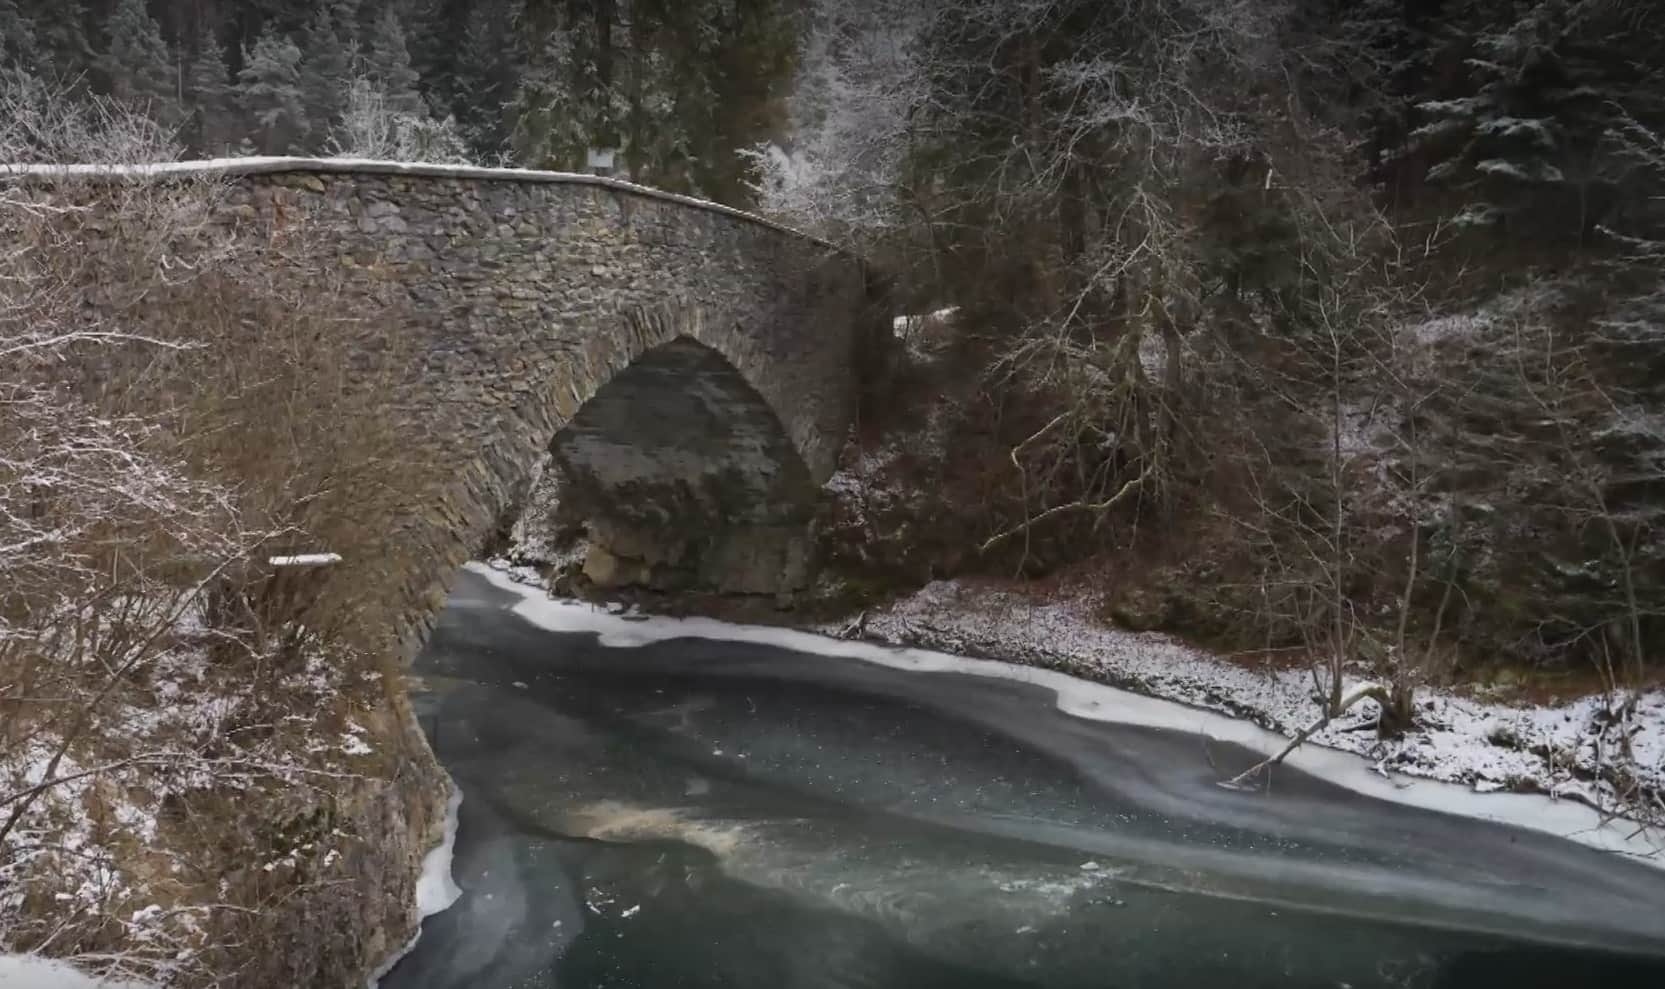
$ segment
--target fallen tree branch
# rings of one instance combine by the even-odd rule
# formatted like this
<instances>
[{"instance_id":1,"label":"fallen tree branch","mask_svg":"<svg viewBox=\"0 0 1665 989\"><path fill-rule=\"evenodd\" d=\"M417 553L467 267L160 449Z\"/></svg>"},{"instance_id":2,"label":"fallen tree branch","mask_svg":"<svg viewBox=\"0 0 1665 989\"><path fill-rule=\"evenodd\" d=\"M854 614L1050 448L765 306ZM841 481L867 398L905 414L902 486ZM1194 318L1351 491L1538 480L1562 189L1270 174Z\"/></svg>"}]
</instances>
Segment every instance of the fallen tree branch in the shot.
<instances>
[{"instance_id":1,"label":"fallen tree branch","mask_svg":"<svg viewBox=\"0 0 1665 989\"><path fill-rule=\"evenodd\" d=\"M1254 765L1228 780L1218 783L1224 788L1238 790L1251 789L1250 782L1254 777L1281 763L1314 734L1320 731L1343 713L1362 700L1373 699L1385 710L1389 699L1387 690L1380 684L1371 683L1359 686L1343 698L1332 711L1326 713L1318 720L1301 731L1278 753Z\"/></svg>"}]
</instances>

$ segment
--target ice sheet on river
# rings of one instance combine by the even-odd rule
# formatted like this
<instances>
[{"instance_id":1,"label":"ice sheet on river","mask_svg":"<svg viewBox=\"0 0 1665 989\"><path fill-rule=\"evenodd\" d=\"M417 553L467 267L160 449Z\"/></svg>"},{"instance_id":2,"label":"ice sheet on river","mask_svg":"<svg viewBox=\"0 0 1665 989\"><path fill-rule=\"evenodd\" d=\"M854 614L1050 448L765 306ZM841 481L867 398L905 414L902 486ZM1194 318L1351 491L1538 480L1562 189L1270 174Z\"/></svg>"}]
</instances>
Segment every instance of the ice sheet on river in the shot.
<instances>
[{"instance_id":1,"label":"ice sheet on river","mask_svg":"<svg viewBox=\"0 0 1665 989\"><path fill-rule=\"evenodd\" d=\"M478 567L434 642L461 655L491 654L489 667L468 666L470 676L502 677L502 686L461 685L458 690L490 690L490 720L510 727L487 758L498 797L556 833L601 839L674 841L709 851L736 878L886 919L943 915L937 905L973 898L1024 904L1013 916L1046 914L1023 890L1035 876L1051 876L1071 910L1170 893L1557 941L1648 948L1665 935L1665 876L1628 860L1516 829L1424 810L1468 811L1553 833L1584 826L1583 809L1523 797L1483 796L1433 784L1396 788L1340 753L1314 753L1276 777L1272 794L1237 794L1214 785L1220 773L1255 757L1240 746L1269 747L1279 740L1249 725L1039 670L704 621L641 621L555 600ZM841 808L858 807L912 828L1000 843L987 863L1018 847L1044 850L1039 859L980 881L977 861L934 860L930 841L880 847L871 833L840 825ZM822 818L745 812L748 788L796 791L829 807ZM626 755L598 745L596 725L623 717L644 734ZM513 793L548 793L550 762L590 768L561 774L559 800L522 800ZM442 758L467 760L467 745L441 736ZM1623 839L1614 828L1582 836L1593 844ZM921 679L895 670L949 674ZM828 654L863 662L827 663ZM504 611L527 621L503 623Z\"/></svg>"},{"instance_id":2,"label":"ice sheet on river","mask_svg":"<svg viewBox=\"0 0 1665 989\"><path fill-rule=\"evenodd\" d=\"M475 562L467 569L516 599L514 614L550 631L594 633L603 646L628 647L681 638L754 643L799 652L852 659L915 672L957 673L1028 683L1054 692L1059 710L1084 719L1188 732L1269 754L1281 750L1288 740L1246 721L1029 666L961 657L922 649L887 647L865 642L842 640L795 630L732 624L704 618L671 618L622 615L582 602L549 598L540 588L519 582L499 569ZM1478 793L1464 787L1423 780L1390 779L1372 771L1365 760L1347 753L1311 746L1293 752L1285 764L1365 796L1409 806L1503 823L1559 836L1594 848L1626 855L1665 870L1665 857L1654 841L1623 821L1610 821L1588 806L1526 794Z\"/></svg>"}]
</instances>

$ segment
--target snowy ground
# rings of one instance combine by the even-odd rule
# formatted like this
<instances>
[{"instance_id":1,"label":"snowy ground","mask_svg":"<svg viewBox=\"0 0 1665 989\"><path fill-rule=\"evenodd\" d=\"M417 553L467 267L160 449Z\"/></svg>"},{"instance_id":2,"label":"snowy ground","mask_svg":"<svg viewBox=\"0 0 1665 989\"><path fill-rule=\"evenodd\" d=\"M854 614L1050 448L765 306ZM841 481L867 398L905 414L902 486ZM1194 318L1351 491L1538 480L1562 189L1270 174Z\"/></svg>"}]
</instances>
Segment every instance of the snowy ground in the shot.
<instances>
[{"instance_id":1,"label":"snowy ground","mask_svg":"<svg viewBox=\"0 0 1665 989\"><path fill-rule=\"evenodd\" d=\"M0 949L47 940L81 970L0 953L0 989L88 985L126 987L201 975L208 919L229 887L185 884L196 850L173 845L161 826L162 808L172 795L215 794L230 802L260 791L317 789L319 774L349 775L374 752L361 725L343 710L381 695L377 673L350 673L360 665L318 646L300 670L256 683L236 665L215 662L207 633L191 620L180 623L177 640L128 672L123 688L105 697L99 723L57 761L51 784L0 842ZM39 731L0 753L0 796L19 794L44 781L61 740ZM309 841L282 849L260 868L277 879L305 870L327 875L340 867L341 853L327 842ZM76 982L80 971L97 974L102 981Z\"/></svg>"},{"instance_id":2,"label":"snowy ground","mask_svg":"<svg viewBox=\"0 0 1665 989\"><path fill-rule=\"evenodd\" d=\"M31 955L0 955L0 989L147 989L142 984L130 982L118 983L93 979L67 964Z\"/></svg>"},{"instance_id":3,"label":"snowy ground","mask_svg":"<svg viewBox=\"0 0 1665 989\"><path fill-rule=\"evenodd\" d=\"M1017 680L1055 690L1060 709L1085 718L1194 732L1271 754L1315 718L1305 672L1253 672L1156 635L1121 632L1097 625L1084 601L1035 603L1014 594L940 582L864 620L858 634L893 645L850 640L851 626L810 631L739 625L704 618L672 619L626 614L624 609L549 598L536 588L540 578L529 569L474 564L470 568L523 598L513 611L546 629L596 632L605 645L626 645L682 637L754 642L925 672L952 672ZM1540 740L1592 759L1592 743L1583 736L1600 699L1543 709L1516 709L1430 692L1422 714L1430 728L1395 743L1378 742L1372 733L1349 733L1342 722L1290 756L1288 765L1378 798L1545 831L1665 867L1665 833L1617 819L1594 806L1612 795L1572 779L1569 770L1524 751L1527 740ZM1665 772L1665 697L1655 692L1639 699L1631 747L1639 770L1657 786ZM1521 780L1533 780L1544 795L1495 792L1522 789ZM970 659L967 655L1001 656L1005 661Z\"/></svg>"}]
</instances>

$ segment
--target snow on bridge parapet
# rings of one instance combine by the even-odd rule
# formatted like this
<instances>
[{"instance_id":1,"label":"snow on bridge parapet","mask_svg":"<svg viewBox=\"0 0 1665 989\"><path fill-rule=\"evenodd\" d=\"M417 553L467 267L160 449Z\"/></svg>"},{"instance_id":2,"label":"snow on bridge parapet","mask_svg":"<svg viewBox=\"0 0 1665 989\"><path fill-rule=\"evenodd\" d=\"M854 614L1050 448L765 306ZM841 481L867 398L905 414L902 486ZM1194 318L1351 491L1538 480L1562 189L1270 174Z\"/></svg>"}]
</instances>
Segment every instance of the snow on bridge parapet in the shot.
<instances>
[{"instance_id":1,"label":"snow on bridge parapet","mask_svg":"<svg viewBox=\"0 0 1665 989\"><path fill-rule=\"evenodd\" d=\"M243 157L130 164L0 164L0 179L60 180L70 178L98 180L227 177L305 173L328 174L393 175L477 181L594 186L730 216L821 245L828 250L854 258L844 248L760 215L706 199L674 193L616 178L589 174L527 169L350 158L315 158L280 156Z\"/></svg>"}]
</instances>

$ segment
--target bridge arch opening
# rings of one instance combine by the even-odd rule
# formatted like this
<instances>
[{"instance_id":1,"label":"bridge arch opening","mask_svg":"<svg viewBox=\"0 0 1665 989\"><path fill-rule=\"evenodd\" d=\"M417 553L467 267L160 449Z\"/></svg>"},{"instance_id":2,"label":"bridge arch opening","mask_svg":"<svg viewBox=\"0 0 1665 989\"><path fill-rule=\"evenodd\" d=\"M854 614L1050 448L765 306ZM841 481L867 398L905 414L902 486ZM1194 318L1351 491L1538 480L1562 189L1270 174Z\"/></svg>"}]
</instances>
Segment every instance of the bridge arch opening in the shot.
<instances>
[{"instance_id":1,"label":"bridge arch opening","mask_svg":"<svg viewBox=\"0 0 1665 989\"><path fill-rule=\"evenodd\" d=\"M700 588L732 593L776 593L802 586L810 572L808 523L818 488L775 409L725 354L694 336L680 333L644 349L597 387L552 437L543 485L555 485L559 523L582 528L587 544L584 575L601 586L639 585L661 589ZM549 496L533 490L526 501L547 503Z\"/></svg>"}]
</instances>

